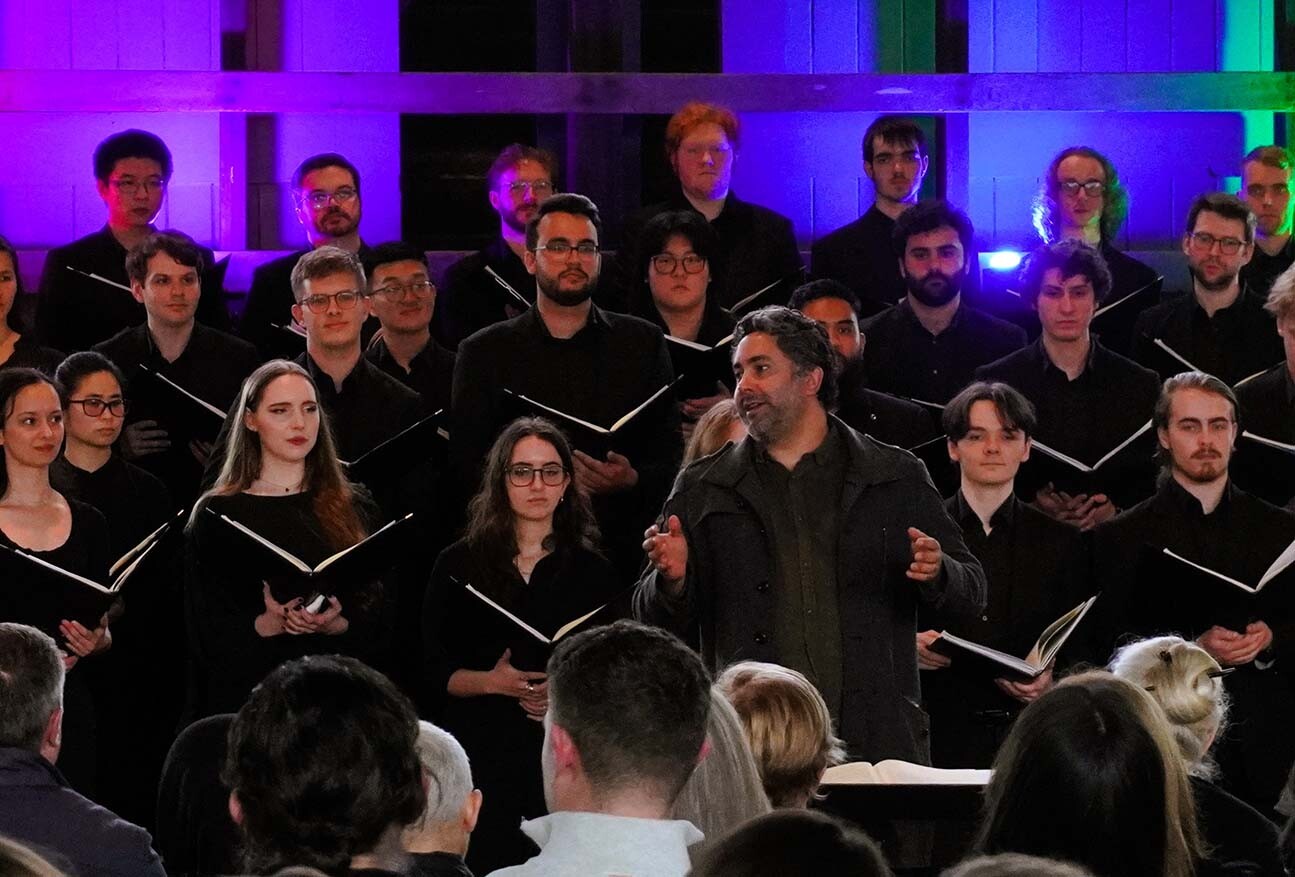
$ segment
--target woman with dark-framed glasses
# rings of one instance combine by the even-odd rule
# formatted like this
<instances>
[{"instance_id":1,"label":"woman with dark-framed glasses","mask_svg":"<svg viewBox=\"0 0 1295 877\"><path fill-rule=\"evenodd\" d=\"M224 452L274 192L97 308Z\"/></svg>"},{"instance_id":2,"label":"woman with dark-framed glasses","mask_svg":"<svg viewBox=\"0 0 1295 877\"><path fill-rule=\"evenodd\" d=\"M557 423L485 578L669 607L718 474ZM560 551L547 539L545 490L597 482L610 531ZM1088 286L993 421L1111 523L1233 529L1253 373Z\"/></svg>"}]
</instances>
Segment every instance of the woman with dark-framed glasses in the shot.
<instances>
[{"instance_id":1,"label":"woman with dark-framed glasses","mask_svg":"<svg viewBox=\"0 0 1295 877\"><path fill-rule=\"evenodd\" d=\"M613 601L583 625L606 623L622 614L613 569L597 548L597 530L586 497L574 488L572 451L564 435L547 420L522 417L505 428L489 452L479 490L470 502L465 536L441 553L433 571L423 609L425 671L429 692L440 703L440 723L462 743L474 767L474 778L486 799L467 859L474 874L525 861L535 849L518 828L521 819L545 814L539 762L544 733L541 722L548 705L544 668L549 646L522 628L519 620L549 638L564 625Z\"/></svg>"}]
</instances>

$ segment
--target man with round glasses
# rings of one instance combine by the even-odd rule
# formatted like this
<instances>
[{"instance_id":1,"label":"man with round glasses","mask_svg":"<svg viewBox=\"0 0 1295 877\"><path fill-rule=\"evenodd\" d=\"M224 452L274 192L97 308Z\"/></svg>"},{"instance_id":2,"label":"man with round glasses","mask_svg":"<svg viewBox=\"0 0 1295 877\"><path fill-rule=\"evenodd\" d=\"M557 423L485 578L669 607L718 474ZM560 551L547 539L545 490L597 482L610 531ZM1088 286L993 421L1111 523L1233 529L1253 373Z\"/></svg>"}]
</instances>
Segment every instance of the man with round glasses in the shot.
<instances>
[{"instance_id":1,"label":"man with round glasses","mask_svg":"<svg viewBox=\"0 0 1295 877\"><path fill-rule=\"evenodd\" d=\"M134 129L114 133L96 146L93 163L97 191L108 213L105 227L48 253L42 276L36 314L36 335L43 344L67 353L84 350L144 321L144 310L131 294L125 264L128 252L155 231L154 220L162 209L173 166L171 153L161 138L150 132ZM199 321L218 330L230 328L212 252L200 247L205 271L196 315Z\"/></svg>"},{"instance_id":2,"label":"man with round glasses","mask_svg":"<svg viewBox=\"0 0 1295 877\"><path fill-rule=\"evenodd\" d=\"M359 172L348 159L337 153L323 153L306 158L294 171L291 182L291 193L295 214L304 231L311 250L330 245L364 259L368 251L360 236L359 227L362 215ZM256 345L265 358L295 356L300 350L300 343L284 330L292 322L290 312L294 299L291 281L292 271L298 260L310 250L301 250L265 263L255 270L240 327L242 336Z\"/></svg>"},{"instance_id":3,"label":"man with round glasses","mask_svg":"<svg viewBox=\"0 0 1295 877\"><path fill-rule=\"evenodd\" d=\"M260 363L256 349L246 341L208 326L197 320L205 263L202 249L186 236L176 232L152 233L130 252L125 262L134 299L144 307L146 322L123 330L92 348L112 361L125 376L124 391L132 402L120 443L123 456L160 479L176 502L188 503L197 498L214 428L204 435L195 432L191 418L178 412L181 403L152 380L143 378L145 369L162 376L210 405L227 411L245 379Z\"/></svg>"},{"instance_id":4,"label":"man with round glasses","mask_svg":"<svg viewBox=\"0 0 1295 877\"><path fill-rule=\"evenodd\" d=\"M448 268L433 320L432 333L443 346L455 350L464 338L489 325L509 319L523 312L535 299L535 288L523 262L526 226L535 216L540 205L556 192L557 158L548 150L514 142L500 152L486 173L487 197L499 220L499 235L483 249L463 258Z\"/></svg>"},{"instance_id":5,"label":"man with round glasses","mask_svg":"<svg viewBox=\"0 0 1295 877\"><path fill-rule=\"evenodd\" d=\"M1283 359L1283 347L1272 315L1264 311L1264 298L1245 287L1238 274L1252 257L1257 220L1243 201L1232 195L1217 192L1199 195L1191 205L1181 246L1192 278L1192 291L1142 312L1135 326L1135 358L1167 377L1190 368L1156 344L1157 339L1194 367L1231 385L1267 369Z\"/></svg>"},{"instance_id":6,"label":"man with round glasses","mask_svg":"<svg viewBox=\"0 0 1295 877\"><path fill-rule=\"evenodd\" d=\"M425 252L402 242L389 242L373 248L364 263L369 280L370 308L381 325L381 333L366 348L365 357L384 372L420 394L426 415L449 408L455 354L432 338L429 326L438 303L437 287L431 282Z\"/></svg>"}]
</instances>

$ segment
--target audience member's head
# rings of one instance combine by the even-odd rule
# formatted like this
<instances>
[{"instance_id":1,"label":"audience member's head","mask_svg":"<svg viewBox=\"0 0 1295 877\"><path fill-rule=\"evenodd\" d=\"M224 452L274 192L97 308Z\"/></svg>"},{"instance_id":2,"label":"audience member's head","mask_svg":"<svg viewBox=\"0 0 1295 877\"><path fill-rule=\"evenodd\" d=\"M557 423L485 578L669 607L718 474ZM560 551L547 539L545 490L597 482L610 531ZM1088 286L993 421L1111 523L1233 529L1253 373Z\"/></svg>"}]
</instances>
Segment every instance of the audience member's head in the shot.
<instances>
[{"instance_id":1,"label":"audience member's head","mask_svg":"<svg viewBox=\"0 0 1295 877\"><path fill-rule=\"evenodd\" d=\"M1184 234L1181 245L1195 288L1207 292L1221 292L1230 289L1238 280L1239 271L1252 259L1257 225L1257 219L1245 203L1233 195L1219 192L1210 192L1196 197L1189 208Z\"/></svg>"},{"instance_id":2,"label":"audience member's head","mask_svg":"<svg viewBox=\"0 0 1295 877\"><path fill-rule=\"evenodd\" d=\"M403 847L411 853L447 852L461 856L465 854L482 806L482 793L474 788L468 756L461 745L451 734L426 721L420 721L417 748L427 792L426 808L420 819L405 829Z\"/></svg>"},{"instance_id":3,"label":"audience member's head","mask_svg":"<svg viewBox=\"0 0 1295 877\"><path fill-rule=\"evenodd\" d=\"M293 317L306 328L308 347L311 351L348 352L358 349L362 327L370 312L370 302L364 269L357 256L337 247L322 245L299 258L291 273L291 285L295 302L292 308Z\"/></svg>"},{"instance_id":4,"label":"audience member's head","mask_svg":"<svg viewBox=\"0 0 1295 877\"><path fill-rule=\"evenodd\" d=\"M153 232L128 253L125 265L134 298L145 306L150 327L176 329L190 326L194 320L201 291L201 277L204 267L201 250L189 236L177 231Z\"/></svg>"},{"instance_id":5,"label":"audience member's head","mask_svg":"<svg viewBox=\"0 0 1295 877\"><path fill-rule=\"evenodd\" d=\"M771 808L741 720L718 686L712 686L706 738L710 748L701 763L696 766L672 808L672 818L690 821L708 838L721 838L748 820L769 812Z\"/></svg>"},{"instance_id":6,"label":"audience member's head","mask_svg":"<svg viewBox=\"0 0 1295 877\"><path fill-rule=\"evenodd\" d=\"M891 871L877 845L863 832L831 816L814 811L792 810L773 812L752 820L727 836L714 842L701 852L691 873L692 877L823 877L827 875L849 875L853 877L889 877Z\"/></svg>"},{"instance_id":7,"label":"audience member's head","mask_svg":"<svg viewBox=\"0 0 1295 877\"><path fill-rule=\"evenodd\" d=\"M999 855L976 856L942 872L941 877L1093 877L1093 873L1075 863L1016 853L1004 853Z\"/></svg>"},{"instance_id":8,"label":"audience member's head","mask_svg":"<svg viewBox=\"0 0 1295 877\"><path fill-rule=\"evenodd\" d=\"M639 815L653 813L665 818L703 753L710 702L709 677L698 655L670 633L631 622L621 621L562 639L548 662L549 710L546 717L542 764L546 798L550 811L579 810L617 814L630 807Z\"/></svg>"},{"instance_id":9,"label":"audience member's head","mask_svg":"<svg viewBox=\"0 0 1295 877\"><path fill-rule=\"evenodd\" d=\"M52 638L37 629L17 623L3 622L0 626L0 747L14 747L38 753L53 764L57 759L61 743L65 669L59 649Z\"/></svg>"},{"instance_id":10,"label":"audience member's head","mask_svg":"<svg viewBox=\"0 0 1295 877\"><path fill-rule=\"evenodd\" d=\"M913 120L897 116L880 116L868 127L863 138L863 166L865 173L873 183L877 200L894 204L915 203L929 164L924 132Z\"/></svg>"},{"instance_id":11,"label":"audience member's head","mask_svg":"<svg viewBox=\"0 0 1295 877\"><path fill-rule=\"evenodd\" d=\"M859 299L849 287L838 281L830 279L819 279L800 286L792 294L789 307L802 313L824 328L842 366L863 357L864 338L860 331L858 317L861 305Z\"/></svg>"},{"instance_id":12,"label":"audience member's head","mask_svg":"<svg viewBox=\"0 0 1295 877\"><path fill-rule=\"evenodd\" d=\"M1136 874L1152 877L1187 877L1201 851L1192 794L1177 746L1162 712L1144 690L1108 673L1094 672L1071 677L1027 707L1014 724L995 761L977 846L984 853L1017 852L1076 861L1102 877Z\"/></svg>"},{"instance_id":13,"label":"audience member's head","mask_svg":"<svg viewBox=\"0 0 1295 877\"><path fill-rule=\"evenodd\" d=\"M292 197L297 218L303 228L312 247L320 247L358 234L358 228L361 218L360 175L356 167L342 155L334 153L323 153L306 158L294 171L291 182Z\"/></svg>"},{"instance_id":14,"label":"audience member's head","mask_svg":"<svg viewBox=\"0 0 1295 877\"><path fill-rule=\"evenodd\" d=\"M1234 446L1240 430L1238 400L1232 388L1216 377L1200 372L1184 372L1165 380L1154 408L1152 420L1158 435L1158 453L1163 465L1181 483L1212 483L1227 475Z\"/></svg>"},{"instance_id":15,"label":"audience member's head","mask_svg":"<svg viewBox=\"0 0 1295 877\"><path fill-rule=\"evenodd\" d=\"M307 865L329 872L344 871L363 857L400 857L400 833L422 815L426 802L417 750L418 720L412 704L386 677L351 657L311 656L280 665L255 688L231 726L224 779L230 790L231 815L244 831L246 866L258 875L290 865Z\"/></svg>"},{"instance_id":16,"label":"audience member's head","mask_svg":"<svg viewBox=\"0 0 1295 877\"><path fill-rule=\"evenodd\" d=\"M1095 236L1100 243L1113 241L1127 216L1128 208L1128 193L1111 161L1097 150L1084 146L1065 148L1054 157L1047 170L1042 188L1033 205L1033 225L1043 241L1049 243L1068 237L1083 239Z\"/></svg>"},{"instance_id":17,"label":"audience member's head","mask_svg":"<svg viewBox=\"0 0 1295 877\"><path fill-rule=\"evenodd\" d=\"M1226 725L1229 700L1221 679L1224 672L1216 660L1197 644L1175 636L1162 636L1132 643L1120 649L1111 662L1110 671L1147 691L1163 710L1189 773L1211 777L1217 771L1208 757L1210 747Z\"/></svg>"},{"instance_id":18,"label":"audience member's head","mask_svg":"<svg viewBox=\"0 0 1295 877\"><path fill-rule=\"evenodd\" d=\"M486 177L489 203L500 218L501 230L510 237L519 239L524 236L527 225L534 218L538 205L554 194L557 175L557 159L550 151L537 147L514 143L502 149L488 170Z\"/></svg>"},{"instance_id":19,"label":"audience member's head","mask_svg":"<svg viewBox=\"0 0 1295 877\"><path fill-rule=\"evenodd\" d=\"M744 395L757 395L770 404L761 407L778 409L775 413L779 418L788 417L793 421L802 413L803 405L797 404L807 397L815 397L825 410L834 407L837 397L837 374L835 354L824 329L816 322L798 311L779 306L768 306L743 316L736 325L733 336L733 364L755 375L773 372L779 386L789 376L795 383L785 409L773 395L780 389L766 375L746 392L740 377L735 398L741 408ZM765 441L775 437L778 431L753 426L755 420L747 409L742 407L742 414L749 430ZM745 359L750 366L756 359L769 366L760 373L743 365Z\"/></svg>"},{"instance_id":20,"label":"audience member's head","mask_svg":"<svg viewBox=\"0 0 1295 877\"><path fill-rule=\"evenodd\" d=\"M1282 339L1288 368L1295 362L1295 264L1280 274L1274 281L1265 304L1265 309L1274 316L1279 334Z\"/></svg>"},{"instance_id":21,"label":"audience member's head","mask_svg":"<svg viewBox=\"0 0 1295 877\"><path fill-rule=\"evenodd\" d=\"M725 197L731 185L733 169L739 147L740 132L737 117L725 107L699 102L689 102L673 115L666 126L665 149L668 160L678 179L685 194L699 200L717 200Z\"/></svg>"},{"instance_id":22,"label":"audience member's head","mask_svg":"<svg viewBox=\"0 0 1295 877\"><path fill-rule=\"evenodd\" d=\"M369 251L362 263L368 279L371 312L378 318L384 334L398 336L424 336L428 331L436 300L437 290L430 277L426 254L421 249L399 241L380 244Z\"/></svg>"},{"instance_id":23,"label":"audience member's head","mask_svg":"<svg viewBox=\"0 0 1295 877\"><path fill-rule=\"evenodd\" d=\"M577 307L589 300L597 286L601 268L601 253L599 248L602 226L597 206L587 197L573 193L562 193L548 198L536 208L534 217L526 226L526 249L522 255L525 268L536 278L537 292L556 306Z\"/></svg>"},{"instance_id":24,"label":"audience member's head","mask_svg":"<svg viewBox=\"0 0 1295 877\"><path fill-rule=\"evenodd\" d=\"M1017 474L1021 464L1029 458L1032 437L1037 425L1035 409L1031 402L1007 383L976 381L955 395L945 407L942 417L942 425L947 439L950 459L959 464L962 482L987 487L1012 483Z\"/></svg>"},{"instance_id":25,"label":"audience member's head","mask_svg":"<svg viewBox=\"0 0 1295 877\"><path fill-rule=\"evenodd\" d=\"M14 309L18 299L24 292L20 274L16 249L8 239L0 235L0 317L12 332L21 332L22 328Z\"/></svg>"},{"instance_id":26,"label":"audience member's head","mask_svg":"<svg viewBox=\"0 0 1295 877\"><path fill-rule=\"evenodd\" d=\"M97 191L108 210L108 225L113 229L137 233L147 228L159 212L173 169L171 152L157 135L136 128L113 134L98 144L94 152L93 165Z\"/></svg>"},{"instance_id":27,"label":"audience member's head","mask_svg":"<svg viewBox=\"0 0 1295 877\"><path fill-rule=\"evenodd\" d=\"M729 442L740 442L747 433L736 402L730 398L725 398L716 403L699 418L685 448L682 464L685 466L717 451Z\"/></svg>"},{"instance_id":28,"label":"audience member's head","mask_svg":"<svg viewBox=\"0 0 1295 877\"><path fill-rule=\"evenodd\" d=\"M1287 148L1274 145L1255 147L1243 159L1240 196L1256 216L1257 230L1261 236L1288 235L1292 232L1292 212L1295 202L1292 198L1292 175L1295 168L1295 159Z\"/></svg>"},{"instance_id":29,"label":"audience member's head","mask_svg":"<svg viewBox=\"0 0 1295 877\"><path fill-rule=\"evenodd\" d=\"M919 203L901 214L892 232L892 243L910 298L927 307L940 307L951 302L959 295L968 272L976 268L967 262L973 246L974 230L968 216L941 199Z\"/></svg>"},{"instance_id":30,"label":"audience member's head","mask_svg":"<svg viewBox=\"0 0 1295 877\"><path fill-rule=\"evenodd\" d=\"M6 877L64 877L64 873L32 849L8 838L0 837L0 873Z\"/></svg>"},{"instance_id":31,"label":"audience member's head","mask_svg":"<svg viewBox=\"0 0 1295 877\"><path fill-rule=\"evenodd\" d=\"M833 733L832 722L827 706L818 690L799 672L779 665L749 661L732 665L721 674L717 683L741 718L769 800L775 808L794 808L807 806L827 768L843 762L845 755L841 742Z\"/></svg>"},{"instance_id":32,"label":"audience member's head","mask_svg":"<svg viewBox=\"0 0 1295 877\"><path fill-rule=\"evenodd\" d=\"M663 316L692 313L705 306L708 287L711 281L711 265L718 248L718 239L708 222L695 211L667 211L654 217L645 225L638 242L641 263L637 266L647 296L640 295L639 308L645 312L648 306L655 307Z\"/></svg>"}]
</instances>

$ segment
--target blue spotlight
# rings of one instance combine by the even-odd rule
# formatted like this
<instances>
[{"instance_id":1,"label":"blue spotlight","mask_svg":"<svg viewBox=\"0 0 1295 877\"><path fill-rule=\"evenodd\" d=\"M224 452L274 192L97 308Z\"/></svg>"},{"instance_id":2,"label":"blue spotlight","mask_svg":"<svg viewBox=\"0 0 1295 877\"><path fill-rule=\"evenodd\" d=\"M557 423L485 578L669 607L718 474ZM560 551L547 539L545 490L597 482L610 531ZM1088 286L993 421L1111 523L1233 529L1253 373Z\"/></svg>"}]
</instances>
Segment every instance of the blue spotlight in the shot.
<instances>
[{"instance_id":1,"label":"blue spotlight","mask_svg":"<svg viewBox=\"0 0 1295 877\"><path fill-rule=\"evenodd\" d=\"M987 265L991 270L1003 272L1017 269L1022 261L1022 253L1011 250L1002 250L987 253Z\"/></svg>"}]
</instances>

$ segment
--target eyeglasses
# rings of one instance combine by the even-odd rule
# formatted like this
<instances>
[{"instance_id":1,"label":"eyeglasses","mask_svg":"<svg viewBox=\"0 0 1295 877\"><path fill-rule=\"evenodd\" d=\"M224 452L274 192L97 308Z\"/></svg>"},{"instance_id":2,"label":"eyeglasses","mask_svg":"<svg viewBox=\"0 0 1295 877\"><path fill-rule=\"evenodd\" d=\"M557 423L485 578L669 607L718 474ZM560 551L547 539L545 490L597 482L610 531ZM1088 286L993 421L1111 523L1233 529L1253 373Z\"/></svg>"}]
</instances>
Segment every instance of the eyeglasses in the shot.
<instances>
[{"instance_id":1,"label":"eyeglasses","mask_svg":"<svg viewBox=\"0 0 1295 877\"><path fill-rule=\"evenodd\" d=\"M681 263L686 274L696 274L701 272L705 266L706 260L701 256L694 253L688 253L681 257L677 257L671 254L659 254L651 257L651 264L655 273L663 275L669 275L674 273L677 265Z\"/></svg>"},{"instance_id":2,"label":"eyeglasses","mask_svg":"<svg viewBox=\"0 0 1295 877\"><path fill-rule=\"evenodd\" d=\"M415 299L422 301L431 299L437 290L430 281L423 280L404 284L393 282L379 289L374 290L373 295L380 297L386 302L394 304L399 303L403 298L406 292L412 293Z\"/></svg>"},{"instance_id":3,"label":"eyeglasses","mask_svg":"<svg viewBox=\"0 0 1295 877\"><path fill-rule=\"evenodd\" d=\"M1221 252L1226 255L1233 255L1239 252L1245 241L1232 237L1226 237L1220 238L1205 232L1194 232L1189 234L1189 241L1193 247L1203 252L1209 252L1217 242Z\"/></svg>"},{"instance_id":4,"label":"eyeglasses","mask_svg":"<svg viewBox=\"0 0 1295 877\"><path fill-rule=\"evenodd\" d=\"M316 191L304 194L301 199L303 203L307 204L316 209L324 209L331 201L339 205L346 204L358 197L358 191L350 187L342 187L332 192Z\"/></svg>"},{"instance_id":5,"label":"eyeglasses","mask_svg":"<svg viewBox=\"0 0 1295 877\"><path fill-rule=\"evenodd\" d=\"M557 486L563 483L567 476L567 470L559 464L547 464L542 467L537 468L527 464L517 464L507 468L507 476L511 485L518 487L527 487L533 484L536 474L540 476L542 483L547 486Z\"/></svg>"},{"instance_id":6,"label":"eyeglasses","mask_svg":"<svg viewBox=\"0 0 1295 877\"><path fill-rule=\"evenodd\" d=\"M559 259L563 258L573 251L577 253L579 257L589 259L598 256L599 248L596 243L589 241L583 241L574 245L564 240L554 240L547 244L535 247L536 252L544 251Z\"/></svg>"},{"instance_id":7,"label":"eyeglasses","mask_svg":"<svg viewBox=\"0 0 1295 877\"><path fill-rule=\"evenodd\" d=\"M146 194L153 191L165 191L167 184L166 180L161 178L151 178L140 181L129 179L112 179L108 183L120 193L128 197L132 197L142 189Z\"/></svg>"},{"instance_id":8,"label":"eyeglasses","mask_svg":"<svg viewBox=\"0 0 1295 877\"><path fill-rule=\"evenodd\" d=\"M354 290L348 290L332 294L313 294L302 299L298 304L307 308L313 313L318 314L325 313L329 308L331 301L336 301L337 307L342 310L349 310L354 308L360 300L366 296L362 293Z\"/></svg>"},{"instance_id":9,"label":"eyeglasses","mask_svg":"<svg viewBox=\"0 0 1295 877\"><path fill-rule=\"evenodd\" d=\"M124 398L116 398L108 400L95 397L80 399L68 399L69 404L77 404L81 406L86 416L98 418L107 410L115 417L123 417L126 411L127 403Z\"/></svg>"},{"instance_id":10,"label":"eyeglasses","mask_svg":"<svg viewBox=\"0 0 1295 877\"><path fill-rule=\"evenodd\" d=\"M1063 180L1058 183L1061 190L1067 195L1074 196L1082 189L1085 194L1091 197L1095 197L1103 194L1106 188L1106 184L1102 181L1096 180L1090 180L1083 182L1072 180Z\"/></svg>"},{"instance_id":11,"label":"eyeglasses","mask_svg":"<svg viewBox=\"0 0 1295 877\"><path fill-rule=\"evenodd\" d=\"M681 151L688 157L692 159L701 159L708 153L718 160L726 159L732 151L731 145L723 143L713 143L711 144L695 144L681 147Z\"/></svg>"},{"instance_id":12,"label":"eyeglasses","mask_svg":"<svg viewBox=\"0 0 1295 877\"><path fill-rule=\"evenodd\" d=\"M554 187L551 182L542 180L536 181L517 181L512 183L507 187L507 191L514 196L521 196L528 191L534 196L538 198L547 196L553 193Z\"/></svg>"}]
</instances>

